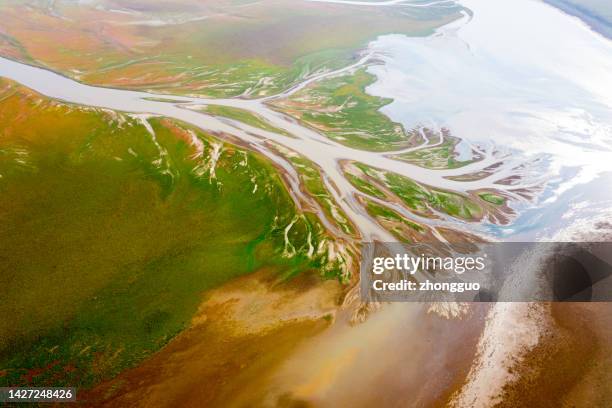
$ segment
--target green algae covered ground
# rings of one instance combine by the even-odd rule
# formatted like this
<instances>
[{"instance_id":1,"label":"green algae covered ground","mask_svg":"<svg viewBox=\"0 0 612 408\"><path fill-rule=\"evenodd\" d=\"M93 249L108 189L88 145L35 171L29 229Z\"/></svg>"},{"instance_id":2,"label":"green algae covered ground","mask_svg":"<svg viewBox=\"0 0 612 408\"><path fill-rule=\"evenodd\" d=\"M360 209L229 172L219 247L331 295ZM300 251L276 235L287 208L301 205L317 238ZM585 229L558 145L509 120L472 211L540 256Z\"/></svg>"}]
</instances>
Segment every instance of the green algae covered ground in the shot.
<instances>
[{"instance_id":1,"label":"green algae covered ground","mask_svg":"<svg viewBox=\"0 0 612 408\"><path fill-rule=\"evenodd\" d=\"M380 171L370 166L360 163L354 163L345 169L349 181L361 192L386 200L403 203L410 211L422 216L431 216L438 212L459 219L467 221L473 221L482 219L487 209L487 203L496 206L505 204L505 199L495 194L484 192L480 193L476 196L458 193L429 187L418 183L413 180L395 173Z\"/></svg>"},{"instance_id":2,"label":"green algae covered ground","mask_svg":"<svg viewBox=\"0 0 612 408\"><path fill-rule=\"evenodd\" d=\"M366 88L375 82L375 76L368 73L364 68L353 73L323 80L303 89L286 99L274 102L275 108L287 113L323 133L330 138L345 145L359 149L375 151L389 151L409 146L412 142L413 136L404 130L402 125L392 121L379 110L392 100L366 94Z\"/></svg>"},{"instance_id":3,"label":"green algae covered ground","mask_svg":"<svg viewBox=\"0 0 612 408\"><path fill-rule=\"evenodd\" d=\"M321 248L322 230L315 216L298 214L275 169L260 156L214 140L194 129L166 119L133 117L124 114L75 107L50 101L5 81L0 84L0 260L0 384L90 386L113 376L156 351L187 326L202 299L203 292L233 278L265 268L287 277L326 262L324 252L307 253L310 247ZM334 277L333 268L327 268L326 277Z\"/></svg>"}]
</instances>

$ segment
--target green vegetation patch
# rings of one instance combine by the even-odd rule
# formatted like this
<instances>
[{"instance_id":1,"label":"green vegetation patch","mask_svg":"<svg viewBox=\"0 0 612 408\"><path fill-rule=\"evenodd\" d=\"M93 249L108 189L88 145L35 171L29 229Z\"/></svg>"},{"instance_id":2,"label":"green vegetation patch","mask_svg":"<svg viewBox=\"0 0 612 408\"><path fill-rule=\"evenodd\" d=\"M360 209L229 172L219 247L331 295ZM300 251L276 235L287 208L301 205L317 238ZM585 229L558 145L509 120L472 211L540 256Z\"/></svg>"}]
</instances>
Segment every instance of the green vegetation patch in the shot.
<instances>
[{"instance_id":1,"label":"green vegetation patch","mask_svg":"<svg viewBox=\"0 0 612 408\"><path fill-rule=\"evenodd\" d=\"M349 175L349 180L364 193L377 196L376 192L382 193L382 187L389 190L405 203L407 207L416 212L425 215L431 215L431 209L460 219L473 220L482 219L483 209L469 197L461 194L432 188L417 183L409 178L390 172L378 172L373 168L361 163L355 163L355 167L359 169L365 177L361 178L354 175ZM376 189L373 194L368 186ZM375 187L374 183L380 183L379 187Z\"/></svg>"},{"instance_id":2,"label":"green vegetation patch","mask_svg":"<svg viewBox=\"0 0 612 408\"><path fill-rule=\"evenodd\" d=\"M479 197L485 201L498 206L504 205L506 203L506 199L503 197L499 195L492 193L481 193L480 192Z\"/></svg>"},{"instance_id":3,"label":"green vegetation patch","mask_svg":"<svg viewBox=\"0 0 612 408\"><path fill-rule=\"evenodd\" d=\"M382 206L375 203L368 199L367 208L368 211L372 216L385 218L389 220L394 221L400 222L408 226L418 232L422 232L426 230L422 226L407 219L403 217L393 210Z\"/></svg>"},{"instance_id":4,"label":"green vegetation patch","mask_svg":"<svg viewBox=\"0 0 612 408\"><path fill-rule=\"evenodd\" d=\"M276 148L281 150L292 164L298 173L303 184L310 196L314 198L323 210L327 218L338 226L345 234L355 234L355 229L344 212L338 205L333 197L325 185L321 175L320 169L311 161L293 152L285 151L282 147L277 145Z\"/></svg>"},{"instance_id":5,"label":"green vegetation patch","mask_svg":"<svg viewBox=\"0 0 612 408\"><path fill-rule=\"evenodd\" d=\"M398 158L420 166L425 168L434 169L444 169L459 168L474 162L476 159L462 161L457 159L457 155L455 150L458 143L459 143L459 139L447 136L443 142L439 146L421 149L400 155L398 155Z\"/></svg>"},{"instance_id":6,"label":"green vegetation patch","mask_svg":"<svg viewBox=\"0 0 612 408\"><path fill-rule=\"evenodd\" d=\"M375 81L375 77L363 68L351 75L345 75L323 80L292 95L286 100L279 101L274 103L275 107L299 119L322 132L332 139L349 146L365 150L378 151L388 151L408 146L411 141L411 136L407 134L401 124L393 122L379 110L384 106L390 104L391 100L370 95L365 92L366 87Z\"/></svg>"},{"instance_id":7,"label":"green vegetation patch","mask_svg":"<svg viewBox=\"0 0 612 408\"><path fill-rule=\"evenodd\" d=\"M385 194L379 189L371 183L361 178L351 174L346 174L347 178L352 185L360 191L366 194L379 198L385 198Z\"/></svg>"},{"instance_id":8,"label":"green vegetation patch","mask_svg":"<svg viewBox=\"0 0 612 408\"><path fill-rule=\"evenodd\" d=\"M426 188L405 177L392 173L386 173L386 182L389 188L393 192L412 209L426 212L428 206L451 216L468 220L480 219L482 215L482 209L467 197L459 194L445 191Z\"/></svg>"},{"instance_id":9,"label":"green vegetation patch","mask_svg":"<svg viewBox=\"0 0 612 408\"><path fill-rule=\"evenodd\" d=\"M113 376L155 352L189 324L202 299L203 292L233 278L265 267L286 277L326 264L326 253L309 254L310 248L318 248L323 233L316 217L299 216L274 168L259 156L219 142L191 128L163 119L147 119L154 132L150 134L140 119L116 113L82 109L53 102L5 87L0 105L0 220L0 315L0 385L66 385L88 387ZM328 278L340 273L338 269L326 269Z\"/></svg>"}]
</instances>

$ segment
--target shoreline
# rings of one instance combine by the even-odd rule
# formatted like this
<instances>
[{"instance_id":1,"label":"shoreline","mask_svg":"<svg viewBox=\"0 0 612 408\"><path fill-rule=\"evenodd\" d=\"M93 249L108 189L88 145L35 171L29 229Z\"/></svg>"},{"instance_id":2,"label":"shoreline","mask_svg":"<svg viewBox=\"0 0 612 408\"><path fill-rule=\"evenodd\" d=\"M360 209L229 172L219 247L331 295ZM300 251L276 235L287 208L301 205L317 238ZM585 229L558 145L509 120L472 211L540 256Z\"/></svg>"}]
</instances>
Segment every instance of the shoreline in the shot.
<instances>
[{"instance_id":1,"label":"shoreline","mask_svg":"<svg viewBox=\"0 0 612 408\"><path fill-rule=\"evenodd\" d=\"M545 3L560 10L569 15L577 18L584 23L593 31L601 35L607 39L612 41L612 22L608 21L605 17L600 15L593 11L586 8L587 7L572 3L566 0L544 0Z\"/></svg>"}]
</instances>

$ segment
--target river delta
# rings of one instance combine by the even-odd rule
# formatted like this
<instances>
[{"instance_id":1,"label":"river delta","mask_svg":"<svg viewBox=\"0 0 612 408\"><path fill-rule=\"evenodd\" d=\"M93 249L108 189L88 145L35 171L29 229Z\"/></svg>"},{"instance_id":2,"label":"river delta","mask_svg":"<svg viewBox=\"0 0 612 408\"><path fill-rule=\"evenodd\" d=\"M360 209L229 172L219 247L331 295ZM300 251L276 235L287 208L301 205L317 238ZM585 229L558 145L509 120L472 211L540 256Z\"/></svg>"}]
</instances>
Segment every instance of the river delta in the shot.
<instances>
[{"instance_id":1,"label":"river delta","mask_svg":"<svg viewBox=\"0 0 612 408\"><path fill-rule=\"evenodd\" d=\"M348 1L338 0L239 2L223 1L203 6L189 0L154 6L130 1L7 3L0 7L0 181L3 258L0 340L0 385L76 385L88 406L479 406L604 406L610 403L610 308L608 304L487 303L473 304L361 303L358 281L363 242L458 243L532 240L581 241L609 240L612 169L612 43L583 22L546 3L533 0ZM523 277L535 272L529 263L516 270ZM82 22L95 17L91 30Z\"/></svg>"}]
</instances>

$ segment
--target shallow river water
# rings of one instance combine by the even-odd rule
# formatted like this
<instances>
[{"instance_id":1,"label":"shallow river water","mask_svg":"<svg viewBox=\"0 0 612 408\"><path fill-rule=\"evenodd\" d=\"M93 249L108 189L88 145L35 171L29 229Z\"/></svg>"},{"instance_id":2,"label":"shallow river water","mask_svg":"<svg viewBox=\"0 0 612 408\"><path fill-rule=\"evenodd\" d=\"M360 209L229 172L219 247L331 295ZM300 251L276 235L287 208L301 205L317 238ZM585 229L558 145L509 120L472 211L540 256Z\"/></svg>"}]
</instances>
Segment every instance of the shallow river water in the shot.
<instances>
[{"instance_id":1,"label":"shallow river water","mask_svg":"<svg viewBox=\"0 0 612 408\"><path fill-rule=\"evenodd\" d=\"M449 128L454 135L463 139L464 151L469 154L468 144L508 152L515 161L530 164L532 175L548 175L547 188L536 205L525 209L521 219L501 231L503 236L518 235L524 239L541 237L543 233L551 234L564 226L559 217L579 205L586 212L609 207L612 202L612 189L606 187L612 173L612 42L593 31L578 19L542 2L533 0L460 0L469 12L460 20L439 29L435 35L424 38L389 35L372 42L369 49L385 55L385 64L373 66L369 70L379 78L368 90L372 94L391 98L395 101L383 109L387 115L409 128L420 125Z\"/></svg>"},{"instance_id":2,"label":"shallow river water","mask_svg":"<svg viewBox=\"0 0 612 408\"><path fill-rule=\"evenodd\" d=\"M220 100L164 95L88 86L43 69L0 58L0 76L10 78L42 94L68 102L135 113L163 115L179 119L218 134L233 134L287 170L295 194L300 194L297 179L286 159L269 149L264 140L272 140L300 153L320 166L329 180L330 191L366 239L394 240L387 231L371 219L354 197L356 192L339 169L339 160L352 159L407 176L425 184L464 192L480 188L496 188L512 194L509 187L494 182L520 171L524 187L543 182L544 190L534 203L517 200L518 218L508 226L479 225L492 235L507 239L538 239L550 237L586 218L600 217L612 204L612 44L577 19L537 0L460 0L466 11L463 18L439 29L433 36L418 38L390 34L373 41L365 52L384 62L367 68L379 78L367 91L395 100L383 112L408 127L447 128L462 140L462 155L469 156L473 148L484 152L484 160L461 169L430 170L393 159L382 153L366 152L342 146L268 108L262 100L224 99ZM316 344L316 350L298 350L294 359L312 362L299 375L315 375L326 367L322 363L344 355L348 343L355 357L330 383L349 385L356 398L368 390L355 389L354 382L390 374L388 365L373 366L369 362L388 357L388 344L407 344L415 336L434 336L438 351L454 350L452 335L433 335L417 305L400 304L385 308L357 329L337 325ZM539 343L538 331L548 314L523 304L497 304L475 331L483 330L477 354L491 358L475 361L467 384L457 399L457 406L486 406L510 377L503 367L519 353ZM296 136L292 138L196 112L175 103L146 99L163 97L195 105L211 103L248 109ZM504 157L504 164L491 176L478 181L458 182L445 177L474 172L498 161ZM430 372L445 372L445 359L431 360ZM379 353L362 336L385 333L374 342L380 346ZM383 1L374 6L392 8L403 1ZM447 2L415 3L415 5L437 7ZM367 2L351 1L353 7Z\"/></svg>"}]
</instances>

